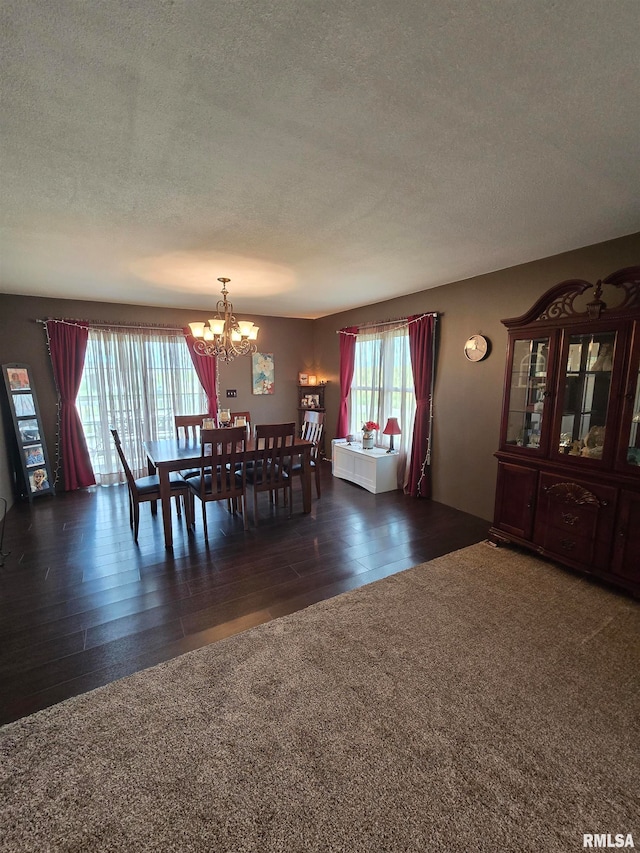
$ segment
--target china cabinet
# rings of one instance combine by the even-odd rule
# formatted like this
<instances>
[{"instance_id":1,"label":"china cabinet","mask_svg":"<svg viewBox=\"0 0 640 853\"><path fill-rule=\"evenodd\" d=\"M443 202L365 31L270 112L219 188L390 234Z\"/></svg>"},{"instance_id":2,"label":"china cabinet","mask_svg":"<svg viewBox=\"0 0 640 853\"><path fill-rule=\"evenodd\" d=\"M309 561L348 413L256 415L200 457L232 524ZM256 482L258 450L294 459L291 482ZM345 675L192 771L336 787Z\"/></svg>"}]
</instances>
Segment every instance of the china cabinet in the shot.
<instances>
[{"instance_id":1,"label":"china cabinet","mask_svg":"<svg viewBox=\"0 0 640 853\"><path fill-rule=\"evenodd\" d=\"M496 544L511 542L525 546L573 568L589 572L640 594L640 265L617 271L595 285L574 279L560 283L546 292L524 316L502 321L508 330L508 349L498 462L495 514L489 537Z\"/></svg>"}]
</instances>

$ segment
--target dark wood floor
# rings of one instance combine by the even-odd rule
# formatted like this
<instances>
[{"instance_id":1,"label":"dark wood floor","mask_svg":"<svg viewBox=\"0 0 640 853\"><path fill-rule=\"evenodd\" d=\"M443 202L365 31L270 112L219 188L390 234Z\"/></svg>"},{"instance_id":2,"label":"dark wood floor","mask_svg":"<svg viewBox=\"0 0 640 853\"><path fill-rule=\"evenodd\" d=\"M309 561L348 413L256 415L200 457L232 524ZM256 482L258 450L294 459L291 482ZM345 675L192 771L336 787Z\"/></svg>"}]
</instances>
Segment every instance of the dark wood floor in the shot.
<instances>
[{"instance_id":1,"label":"dark wood floor","mask_svg":"<svg viewBox=\"0 0 640 853\"><path fill-rule=\"evenodd\" d=\"M174 550L168 553L163 546L161 513L153 517L148 504L142 505L139 544L135 546L129 526L126 486L99 488L39 498L32 504L14 504L7 517L3 551L11 551L0 571L0 723L6 723L159 662L486 538L490 523L434 502L408 498L398 491L375 496L355 485L333 478L329 463L322 472L323 493L309 516L302 515L299 485L291 520L283 506L270 507L267 495L260 495L261 525L245 533L240 518L229 515L222 504L208 504L209 546L203 540L200 503L196 501L196 531L187 536L184 521L174 517Z\"/></svg>"}]
</instances>

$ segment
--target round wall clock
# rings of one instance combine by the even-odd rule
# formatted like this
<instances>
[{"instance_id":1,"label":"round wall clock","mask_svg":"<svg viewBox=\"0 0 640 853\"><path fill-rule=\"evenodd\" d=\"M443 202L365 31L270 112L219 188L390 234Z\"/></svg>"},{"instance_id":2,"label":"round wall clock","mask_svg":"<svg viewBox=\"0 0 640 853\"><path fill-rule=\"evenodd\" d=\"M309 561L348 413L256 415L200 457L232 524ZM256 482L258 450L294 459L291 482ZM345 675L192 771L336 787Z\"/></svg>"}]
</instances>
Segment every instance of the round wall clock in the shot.
<instances>
[{"instance_id":1,"label":"round wall clock","mask_svg":"<svg viewBox=\"0 0 640 853\"><path fill-rule=\"evenodd\" d=\"M469 337L464 346L464 354L467 359L472 362L477 362L485 358L489 352L489 340L482 335L476 334Z\"/></svg>"}]
</instances>

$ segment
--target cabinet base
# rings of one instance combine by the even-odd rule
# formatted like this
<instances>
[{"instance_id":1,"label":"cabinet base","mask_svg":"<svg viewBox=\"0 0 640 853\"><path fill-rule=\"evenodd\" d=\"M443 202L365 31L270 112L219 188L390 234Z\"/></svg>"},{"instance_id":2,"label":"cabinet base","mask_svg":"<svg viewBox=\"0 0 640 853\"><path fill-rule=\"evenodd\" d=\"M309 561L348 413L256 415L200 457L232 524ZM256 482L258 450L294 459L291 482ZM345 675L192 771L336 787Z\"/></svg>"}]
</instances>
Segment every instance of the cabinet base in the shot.
<instances>
[{"instance_id":1,"label":"cabinet base","mask_svg":"<svg viewBox=\"0 0 640 853\"><path fill-rule=\"evenodd\" d=\"M496 547L502 547L512 545L520 546L550 561L566 567L581 574L600 580L625 591L640 599L640 583L613 573L583 566L565 558L561 555L551 552L532 542L506 533L498 528L491 527L488 536L488 541Z\"/></svg>"}]
</instances>

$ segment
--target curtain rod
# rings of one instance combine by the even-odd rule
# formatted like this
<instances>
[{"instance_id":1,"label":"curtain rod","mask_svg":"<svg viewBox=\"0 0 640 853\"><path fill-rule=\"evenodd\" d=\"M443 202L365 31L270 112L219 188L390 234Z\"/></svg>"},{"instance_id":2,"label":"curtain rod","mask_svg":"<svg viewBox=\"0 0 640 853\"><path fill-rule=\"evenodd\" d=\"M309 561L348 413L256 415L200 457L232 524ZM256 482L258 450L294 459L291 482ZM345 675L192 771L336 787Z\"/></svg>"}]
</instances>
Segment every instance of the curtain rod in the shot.
<instances>
[{"instance_id":1,"label":"curtain rod","mask_svg":"<svg viewBox=\"0 0 640 853\"><path fill-rule=\"evenodd\" d=\"M401 318L393 320L380 321L378 322L374 321L358 326L359 332L372 328L376 328L384 326L397 324L398 329L417 321L425 317L431 316L437 318L440 314L437 312L425 312L411 319L405 318ZM354 334L341 329L336 331L337 334Z\"/></svg>"},{"instance_id":2,"label":"curtain rod","mask_svg":"<svg viewBox=\"0 0 640 853\"><path fill-rule=\"evenodd\" d=\"M184 333L184 328L141 323L133 325L115 322L87 321L88 320L48 318L47 320L37 318L35 322L45 325L48 322L53 322L82 327L83 328L94 328L107 330L111 329L120 330L153 331Z\"/></svg>"}]
</instances>

